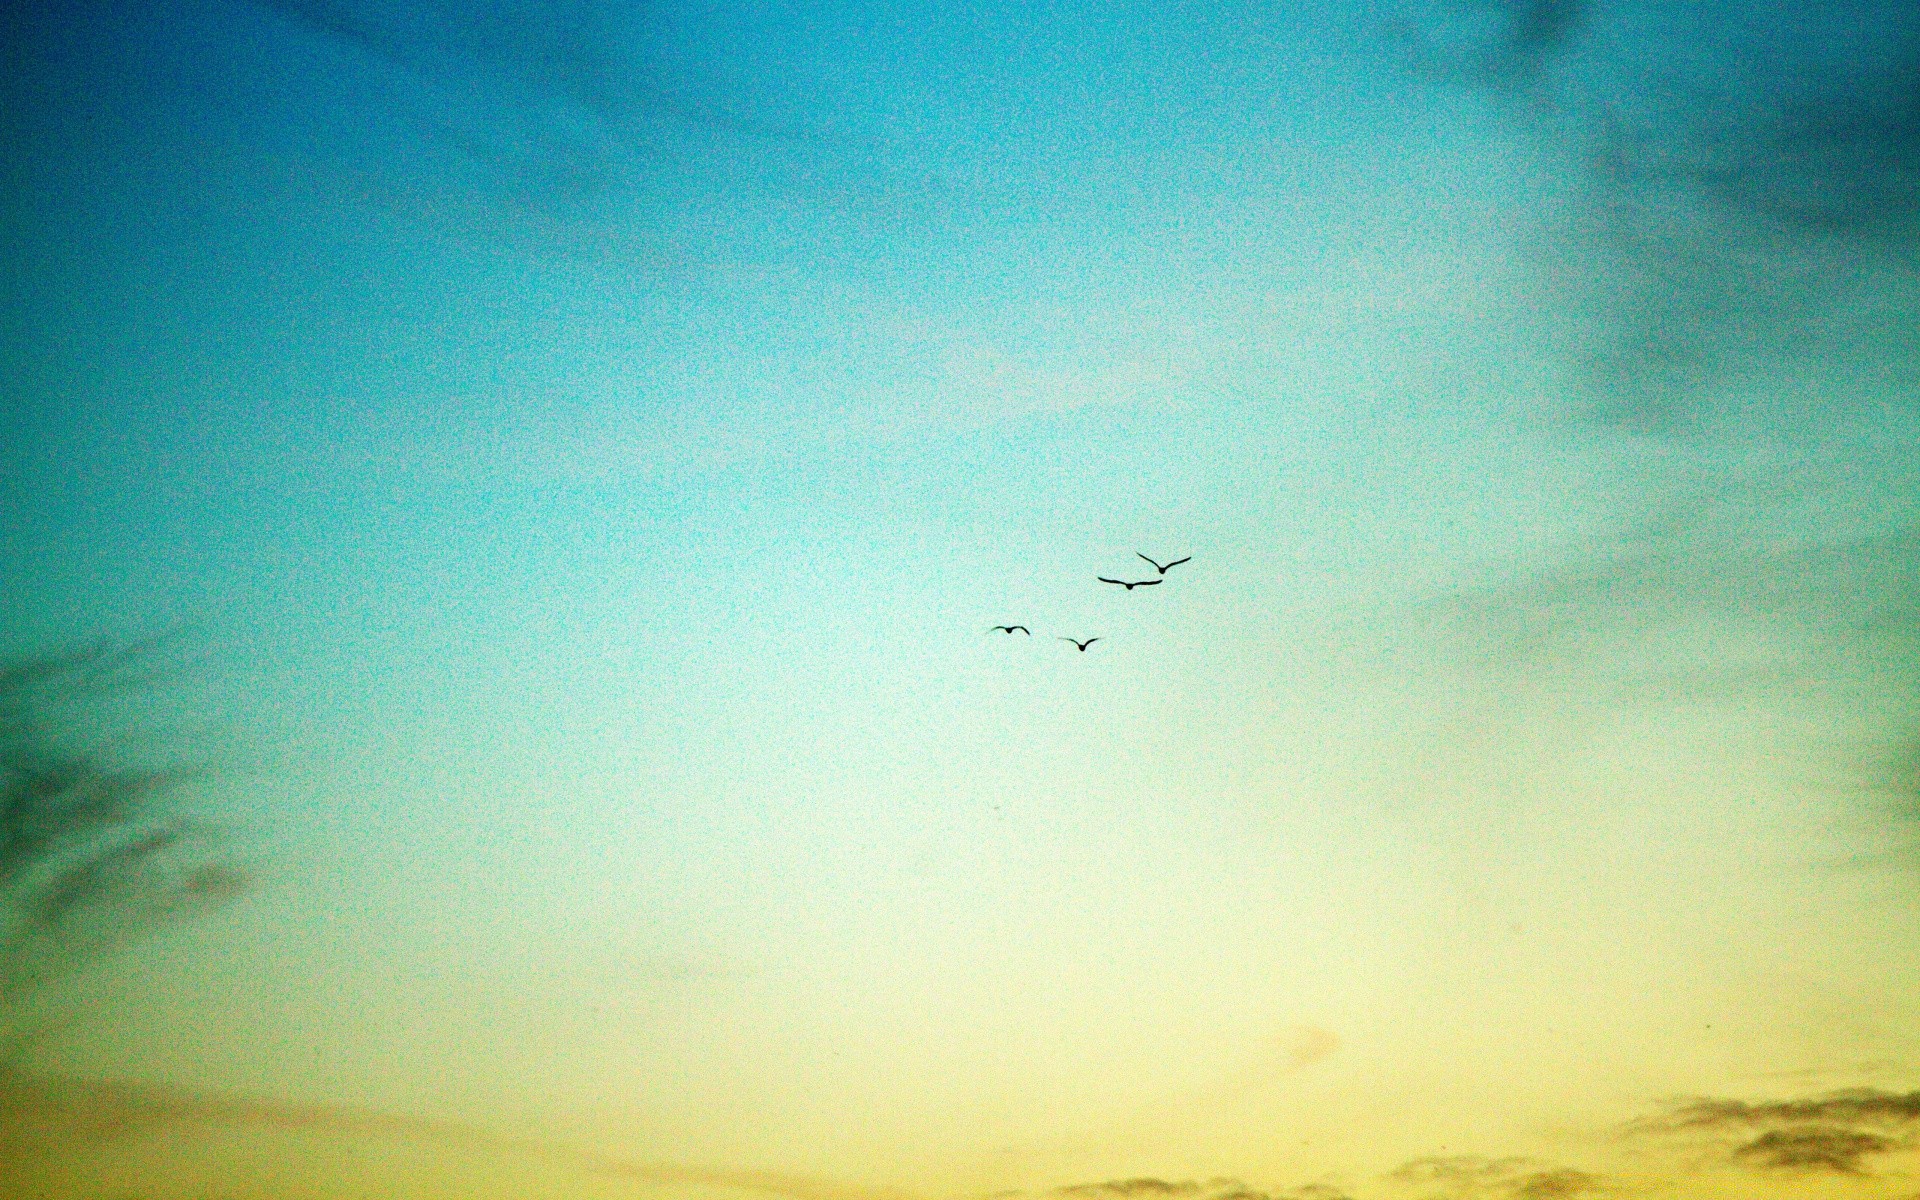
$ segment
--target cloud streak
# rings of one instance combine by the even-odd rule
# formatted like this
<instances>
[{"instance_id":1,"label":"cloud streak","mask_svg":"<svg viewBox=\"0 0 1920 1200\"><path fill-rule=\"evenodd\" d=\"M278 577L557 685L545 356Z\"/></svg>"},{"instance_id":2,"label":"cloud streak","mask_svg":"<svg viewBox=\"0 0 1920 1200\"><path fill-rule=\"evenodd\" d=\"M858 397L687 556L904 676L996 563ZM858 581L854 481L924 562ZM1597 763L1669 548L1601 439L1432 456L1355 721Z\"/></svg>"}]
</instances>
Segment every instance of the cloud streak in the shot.
<instances>
[{"instance_id":1,"label":"cloud streak","mask_svg":"<svg viewBox=\"0 0 1920 1200\"><path fill-rule=\"evenodd\" d=\"M1440 1186L1455 1196L1498 1197L1507 1200L1560 1200L1597 1195L1609 1190L1600 1176L1570 1168L1545 1168L1525 1157L1488 1158L1470 1155L1423 1157L1405 1163L1391 1174L1393 1181L1420 1186Z\"/></svg>"},{"instance_id":2,"label":"cloud streak","mask_svg":"<svg viewBox=\"0 0 1920 1200\"><path fill-rule=\"evenodd\" d=\"M1155 1177L1137 1177L1058 1187L1050 1195L1097 1200L1102 1197L1129 1200L1159 1197L1196 1197L1202 1200L1352 1200L1346 1193L1327 1183L1312 1183L1280 1190L1257 1189L1236 1178L1218 1177L1206 1180L1171 1180Z\"/></svg>"},{"instance_id":3,"label":"cloud streak","mask_svg":"<svg viewBox=\"0 0 1920 1200\"><path fill-rule=\"evenodd\" d=\"M648 207L680 186L678 168L711 149L811 142L805 130L738 114L673 82L674 71L658 48L659 15L650 4L563 0L484 0L473 5L436 0L250 0L301 35L348 49L377 74L384 69L406 85L380 92L390 130L372 144L380 159L360 165L368 189L406 207L447 216L465 211L496 235L528 231L584 248L633 236L653 219Z\"/></svg>"}]
</instances>

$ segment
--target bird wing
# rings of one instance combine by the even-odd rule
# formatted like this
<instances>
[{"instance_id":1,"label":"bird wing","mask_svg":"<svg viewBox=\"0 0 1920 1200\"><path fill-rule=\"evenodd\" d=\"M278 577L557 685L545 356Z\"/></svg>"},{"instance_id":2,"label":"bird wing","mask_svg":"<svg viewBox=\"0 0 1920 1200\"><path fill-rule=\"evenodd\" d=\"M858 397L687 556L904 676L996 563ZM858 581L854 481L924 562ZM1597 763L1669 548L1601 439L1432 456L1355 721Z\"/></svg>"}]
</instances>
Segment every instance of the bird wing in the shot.
<instances>
[{"instance_id":1,"label":"bird wing","mask_svg":"<svg viewBox=\"0 0 1920 1200\"><path fill-rule=\"evenodd\" d=\"M1159 570L1163 571L1167 569L1157 562L1142 553L1136 552L1136 556L1148 562Z\"/></svg>"},{"instance_id":2,"label":"bird wing","mask_svg":"<svg viewBox=\"0 0 1920 1200\"><path fill-rule=\"evenodd\" d=\"M1168 563L1165 567L1161 568L1162 572L1169 569L1173 566L1182 564L1191 560L1191 556L1187 556Z\"/></svg>"},{"instance_id":3,"label":"bird wing","mask_svg":"<svg viewBox=\"0 0 1920 1200\"><path fill-rule=\"evenodd\" d=\"M1157 585L1163 582L1160 578L1139 581L1131 586L1150 586Z\"/></svg>"},{"instance_id":4,"label":"bird wing","mask_svg":"<svg viewBox=\"0 0 1920 1200\"><path fill-rule=\"evenodd\" d=\"M1102 639L1099 637L1089 638L1085 643L1080 643L1082 649Z\"/></svg>"},{"instance_id":5,"label":"bird wing","mask_svg":"<svg viewBox=\"0 0 1920 1200\"><path fill-rule=\"evenodd\" d=\"M1119 585L1124 587L1129 585L1124 581L1103 577L1096 577L1100 582Z\"/></svg>"},{"instance_id":6,"label":"bird wing","mask_svg":"<svg viewBox=\"0 0 1920 1200\"><path fill-rule=\"evenodd\" d=\"M1006 628L1009 633L1016 629L1026 635L1031 636L1031 631L1023 625L1014 625Z\"/></svg>"}]
</instances>

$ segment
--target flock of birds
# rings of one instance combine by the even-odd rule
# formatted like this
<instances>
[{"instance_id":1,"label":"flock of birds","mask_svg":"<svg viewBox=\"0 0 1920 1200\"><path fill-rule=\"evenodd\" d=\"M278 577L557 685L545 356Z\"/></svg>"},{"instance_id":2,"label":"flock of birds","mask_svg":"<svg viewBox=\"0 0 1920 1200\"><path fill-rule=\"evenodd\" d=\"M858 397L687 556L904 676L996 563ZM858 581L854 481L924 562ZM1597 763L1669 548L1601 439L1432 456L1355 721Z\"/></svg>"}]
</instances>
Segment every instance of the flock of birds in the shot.
<instances>
[{"instance_id":1,"label":"flock of birds","mask_svg":"<svg viewBox=\"0 0 1920 1200\"><path fill-rule=\"evenodd\" d=\"M1096 577L1099 582L1122 587L1130 592L1137 587L1160 585L1171 568L1190 561L1191 555L1173 560L1163 564L1141 553L1136 552L1137 556L1156 568L1158 575L1153 578L1138 580L1125 580L1100 576ZM1004 624L991 626L988 632L1000 632L1010 635L1015 632L1032 637L1031 631L1025 624ZM1085 652L1089 646L1103 638L1096 636L1083 640L1059 635L1056 639L1071 642L1079 652Z\"/></svg>"}]
</instances>

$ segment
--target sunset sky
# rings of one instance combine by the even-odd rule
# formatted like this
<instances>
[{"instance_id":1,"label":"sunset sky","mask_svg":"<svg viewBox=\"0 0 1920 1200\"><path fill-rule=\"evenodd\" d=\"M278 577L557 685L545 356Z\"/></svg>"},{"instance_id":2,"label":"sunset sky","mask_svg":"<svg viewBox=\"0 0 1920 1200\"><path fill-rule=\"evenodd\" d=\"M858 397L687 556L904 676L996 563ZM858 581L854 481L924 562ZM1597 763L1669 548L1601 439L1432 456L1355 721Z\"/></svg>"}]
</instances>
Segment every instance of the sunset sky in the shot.
<instances>
[{"instance_id":1,"label":"sunset sky","mask_svg":"<svg viewBox=\"0 0 1920 1200\"><path fill-rule=\"evenodd\" d=\"M862 1200L1365 1200L1643 1196L1907 1199L1920 1192L1920 10L1909 3L1664 5L1571 0L1330 0L1299 4L651 4L585 0L28 0L0 17L0 655L157 638L158 684L64 716L73 742L120 763L202 765L171 794L253 880L239 900L97 960L7 1018L42 1031L0 1099L0 1190L51 1200L390 1197Z\"/></svg>"}]
</instances>

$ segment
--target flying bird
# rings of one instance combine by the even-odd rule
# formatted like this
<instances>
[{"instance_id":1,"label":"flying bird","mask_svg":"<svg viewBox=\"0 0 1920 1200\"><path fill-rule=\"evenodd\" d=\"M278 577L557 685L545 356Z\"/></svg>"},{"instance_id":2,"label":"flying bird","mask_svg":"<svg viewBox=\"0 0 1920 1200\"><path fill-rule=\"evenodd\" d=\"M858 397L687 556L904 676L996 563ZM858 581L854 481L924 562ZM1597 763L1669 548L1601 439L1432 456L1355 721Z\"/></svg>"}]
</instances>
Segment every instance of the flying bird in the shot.
<instances>
[{"instance_id":1,"label":"flying bird","mask_svg":"<svg viewBox=\"0 0 1920 1200\"><path fill-rule=\"evenodd\" d=\"M1031 636L1031 631L1023 625L998 625L991 627L990 631L1000 631L1010 634L1016 631Z\"/></svg>"},{"instance_id":2,"label":"flying bird","mask_svg":"<svg viewBox=\"0 0 1920 1200\"><path fill-rule=\"evenodd\" d=\"M1087 639L1083 642L1073 638L1061 636L1056 640L1066 640L1073 643L1078 651L1085 652L1088 646L1102 638L1096 637Z\"/></svg>"},{"instance_id":3,"label":"flying bird","mask_svg":"<svg viewBox=\"0 0 1920 1200\"><path fill-rule=\"evenodd\" d=\"M1174 560L1163 565L1136 551L1136 555L1156 567L1160 575L1164 576L1171 567L1190 561L1191 555Z\"/></svg>"},{"instance_id":4,"label":"flying bird","mask_svg":"<svg viewBox=\"0 0 1920 1200\"><path fill-rule=\"evenodd\" d=\"M1139 581L1127 581L1102 577L1096 577L1101 582L1122 586L1129 591L1138 586L1151 586L1163 582L1159 578Z\"/></svg>"}]
</instances>

